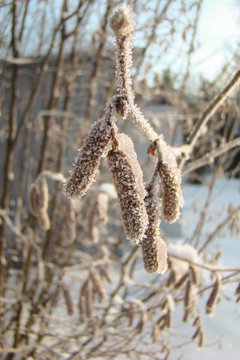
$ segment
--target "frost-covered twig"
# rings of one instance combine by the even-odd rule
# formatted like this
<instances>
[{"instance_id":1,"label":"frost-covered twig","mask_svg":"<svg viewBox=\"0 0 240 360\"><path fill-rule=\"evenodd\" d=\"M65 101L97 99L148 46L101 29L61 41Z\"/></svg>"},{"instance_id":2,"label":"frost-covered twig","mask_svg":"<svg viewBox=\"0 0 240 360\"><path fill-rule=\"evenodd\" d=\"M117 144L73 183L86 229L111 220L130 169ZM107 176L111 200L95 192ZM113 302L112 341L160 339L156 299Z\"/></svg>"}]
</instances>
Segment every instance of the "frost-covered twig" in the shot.
<instances>
[{"instance_id":1,"label":"frost-covered twig","mask_svg":"<svg viewBox=\"0 0 240 360\"><path fill-rule=\"evenodd\" d=\"M153 204L159 200L153 198L157 195L149 190L149 199L145 198L145 190L143 185L141 169L131 141L126 134L117 134L118 130L114 123L114 110L125 120L128 113L134 122L158 151L158 160L157 173L160 178L162 186L162 206L164 219L171 223L177 220L180 214L180 208L184 204L181 189L181 175L177 164L175 152L166 143L162 135L158 135L153 129L140 110L134 103L134 93L132 87L132 81L130 69L132 62L132 45L134 25L134 18L130 8L124 5L114 12L110 20L110 25L115 34L116 56L116 71L117 83L116 94L108 101L104 117L92 125L84 141L75 164L73 172L65 185L65 193L72 198L81 198L86 192L94 180L102 156L108 147L113 147L108 153L108 164L111 171L118 196L122 213L122 217L127 237L137 244L141 241L145 268L150 272L158 272L163 273L167 267L167 261L166 246L159 234L160 215L157 207Z\"/></svg>"}]
</instances>

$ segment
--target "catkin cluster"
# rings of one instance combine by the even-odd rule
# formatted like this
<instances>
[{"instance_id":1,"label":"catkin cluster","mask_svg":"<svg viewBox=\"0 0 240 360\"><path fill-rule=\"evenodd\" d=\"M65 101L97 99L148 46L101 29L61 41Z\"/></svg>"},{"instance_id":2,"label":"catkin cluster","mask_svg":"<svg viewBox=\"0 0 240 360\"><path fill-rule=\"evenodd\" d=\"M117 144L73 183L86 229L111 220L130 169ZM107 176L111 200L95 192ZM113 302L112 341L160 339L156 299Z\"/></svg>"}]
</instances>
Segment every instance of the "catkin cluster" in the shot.
<instances>
[{"instance_id":1,"label":"catkin cluster","mask_svg":"<svg viewBox=\"0 0 240 360\"><path fill-rule=\"evenodd\" d=\"M142 248L144 267L149 273L164 273L167 268L167 247L160 235L160 201L162 204L162 212L165 220L171 223L177 220L180 214L179 210L183 203L181 188L181 176L174 154L161 136L154 131L139 109L134 103L134 95L130 69L132 62L132 45L134 25L134 18L132 12L127 6L123 6L114 12L110 20L110 25L115 35L116 57L116 73L117 81L116 94L108 101L104 117L92 125L81 147L72 173L64 187L66 195L70 198L81 198L93 182L101 161L102 156L108 151L107 155L108 165L111 173L118 197L121 210L123 223L127 237ZM156 151L151 151L151 155L157 152L158 159L153 179L145 190L142 173L132 141L126 134L120 134L116 125L116 113L125 119L129 113L133 121L145 135ZM161 183L162 196L160 200L156 184L159 179Z\"/></svg>"}]
</instances>

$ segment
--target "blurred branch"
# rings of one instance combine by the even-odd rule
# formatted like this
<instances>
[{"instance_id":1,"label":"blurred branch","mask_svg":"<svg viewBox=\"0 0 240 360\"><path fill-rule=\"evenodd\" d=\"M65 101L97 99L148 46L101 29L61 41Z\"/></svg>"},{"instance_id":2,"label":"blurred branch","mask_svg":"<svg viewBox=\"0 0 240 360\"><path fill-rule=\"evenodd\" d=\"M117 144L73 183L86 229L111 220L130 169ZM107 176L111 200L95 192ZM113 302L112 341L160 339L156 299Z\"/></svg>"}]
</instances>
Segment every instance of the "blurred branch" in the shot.
<instances>
[{"instance_id":1,"label":"blurred branch","mask_svg":"<svg viewBox=\"0 0 240 360\"><path fill-rule=\"evenodd\" d=\"M205 242L198 251L199 254L205 249L214 238L229 222L240 210L240 206L239 206L232 212L231 213L225 220L218 225L214 231L210 234Z\"/></svg>"},{"instance_id":2,"label":"blurred branch","mask_svg":"<svg viewBox=\"0 0 240 360\"><path fill-rule=\"evenodd\" d=\"M197 122L195 126L195 127L187 140L188 144L193 148L195 145L201 133L201 128L204 126L217 110L222 103L230 93L239 84L240 78L240 70L239 68L232 78L225 86L221 92L217 95L205 110L202 115Z\"/></svg>"},{"instance_id":3,"label":"blurred branch","mask_svg":"<svg viewBox=\"0 0 240 360\"><path fill-rule=\"evenodd\" d=\"M232 140L225 144L221 145L216 149L215 149L199 159L189 162L182 172L183 175L186 175L188 173L192 172L197 169L205 165L210 164L214 161L214 159L220 156L234 148L240 146L240 137L236 138L237 139Z\"/></svg>"},{"instance_id":4,"label":"blurred branch","mask_svg":"<svg viewBox=\"0 0 240 360\"><path fill-rule=\"evenodd\" d=\"M37 60L33 58L22 58L16 57L18 58L12 57L8 57L0 56L0 60L2 60L8 63L16 65L27 65L40 62Z\"/></svg>"}]
</instances>

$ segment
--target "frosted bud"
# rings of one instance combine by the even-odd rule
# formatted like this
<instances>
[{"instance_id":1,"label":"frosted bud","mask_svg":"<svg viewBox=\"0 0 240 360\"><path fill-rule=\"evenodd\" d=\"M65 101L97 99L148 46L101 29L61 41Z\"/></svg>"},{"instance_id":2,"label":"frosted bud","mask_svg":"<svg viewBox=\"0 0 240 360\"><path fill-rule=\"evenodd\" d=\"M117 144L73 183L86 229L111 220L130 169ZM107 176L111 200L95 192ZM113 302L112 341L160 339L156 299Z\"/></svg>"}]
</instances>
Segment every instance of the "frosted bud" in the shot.
<instances>
[{"instance_id":1,"label":"frosted bud","mask_svg":"<svg viewBox=\"0 0 240 360\"><path fill-rule=\"evenodd\" d=\"M108 163L116 189L121 209L123 222L127 237L137 244L144 234L148 221L147 215L144 202L145 191L142 176L142 172L135 153L133 144L130 138L124 134L117 134L115 148L108 153Z\"/></svg>"},{"instance_id":2,"label":"frosted bud","mask_svg":"<svg viewBox=\"0 0 240 360\"><path fill-rule=\"evenodd\" d=\"M115 107L116 111L121 117L125 119L127 116L129 108L129 105L126 97L122 96L116 96L115 99Z\"/></svg>"},{"instance_id":3,"label":"frosted bud","mask_svg":"<svg viewBox=\"0 0 240 360\"><path fill-rule=\"evenodd\" d=\"M113 14L110 20L110 25L113 31L117 34L126 35L133 31L134 27L134 23L133 14L132 14L130 9L126 6L122 6L122 7L116 10Z\"/></svg>"}]
</instances>

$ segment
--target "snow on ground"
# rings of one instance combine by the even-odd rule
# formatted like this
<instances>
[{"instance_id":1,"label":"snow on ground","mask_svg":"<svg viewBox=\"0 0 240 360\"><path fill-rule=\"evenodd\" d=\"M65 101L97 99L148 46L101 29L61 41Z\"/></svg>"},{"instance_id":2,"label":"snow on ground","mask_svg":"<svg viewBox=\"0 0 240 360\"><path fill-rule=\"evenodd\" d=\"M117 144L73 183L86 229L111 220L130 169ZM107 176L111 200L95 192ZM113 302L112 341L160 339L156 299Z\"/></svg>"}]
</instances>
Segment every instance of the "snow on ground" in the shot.
<instances>
[{"instance_id":1,"label":"snow on ground","mask_svg":"<svg viewBox=\"0 0 240 360\"><path fill-rule=\"evenodd\" d=\"M197 351L195 344L190 344L184 347L184 360L211 360L215 359L222 360L238 360L240 357L240 306L235 303L223 299L217 306L214 317L204 316L204 321L203 325L206 331L207 340L206 341L206 347ZM227 213L228 204L231 202L235 207L239 206L240 200L240 184L239 180L231 180L224 178L218 179L212 195L212 200L207 217L207 221L206 225L203 229L203 237L212 232L219 223L223 220ZM182 230L183 237L190 237L195 228L199 212L205 202L208 191L207 185L194 185L184 184L184 192L185 204L183 209L182 220L183 225ZM240 240L238 235L231 235L229 230L226 226L207 249L212 250L221 249L222 253L219 262L220 266L235 268L240 266ZM227 285L223 290L223 293L232 297L236 286ZM211 179L206 179L207 183ZM205 298L202 303L204 306Z\"/></svg>"}]
</instances>

